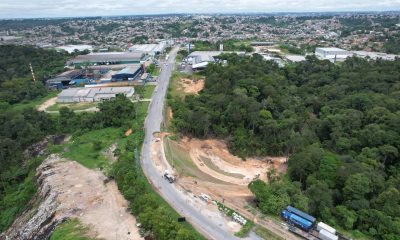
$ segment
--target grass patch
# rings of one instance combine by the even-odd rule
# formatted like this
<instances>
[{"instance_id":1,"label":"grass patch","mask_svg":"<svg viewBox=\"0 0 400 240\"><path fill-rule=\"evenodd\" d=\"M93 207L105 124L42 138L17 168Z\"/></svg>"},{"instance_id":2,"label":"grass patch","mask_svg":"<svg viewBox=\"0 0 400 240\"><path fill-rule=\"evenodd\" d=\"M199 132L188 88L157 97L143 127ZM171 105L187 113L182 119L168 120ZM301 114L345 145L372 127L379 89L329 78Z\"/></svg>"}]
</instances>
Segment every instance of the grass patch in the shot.
<instances>
[{"instance_id":1,"label":"grass patch","mask_svg":"<svg viewBox=\"0 0 400 240\"><path fill-rule=\"evenodd\" d=\"M95 130L73 137L70 142L65 145L67 150L64 154L64 157L74 160L91 169L98 168L104 168L109 166L109 161L105 155L104 157L103 151L123 136L123 130L115 128L104 128L106 129Z\"/></svg>"},{"instance_id":2,"label":"grass patch","mask_svg":"<svg viewBox=\"0 0 400 240\"><path fill-rule=\"evenodd\" d=\"M158 77L161 71L161 68L160 67L156 67L148 73L152 74L151 75L156 77L157 75Z\"/></svg>"},{"instance_id":3,"label":"grass patch","mask_svg":"<svg viewBox=\"0 0 400 240\"><path fill-rule=\"evenodd\" d=\"M35 108L42 104L48 100L52 98L57 96L59 92L57 91L50 91L46 96L32 100L28 101L20 102L22 103L13 104L11 107L12 110L21 111L28 108Z\"/></svg>"},{"instance_id":4,"label":"grass patch","mask_svg":"<svg viewBox=\"0 0 400 240\"><path fill-rule=\"evenodd\" d=\"M211 176L203 172L194 164L187 151L179 146L176 142L166 138L164 141L164 146L166 157L170 165L173 166L180 175L189 176L197 178L203 180L211 182L216 183L226 184L226 182L222 181Z\"/></svg>"},{"instance_id":5,"label":"grass patch","mask_svg":"<svg viewBox=\"0 0 400 240\"><path fill-rule=\"evenodd\" d=\"M96 102L83 102L79 103L57 103L51 106L46 109L48 111L59 111L62 107L66 107L74 111L81 110L86 110L98 106L98 103Z\"/></svg>"},{"instance_id":6,"label":"grass patch","mask_svg":"<svg viewBox=\"0 0 400 240\"><path fill-rule=\"evenodd\" d=\"M212 162L211 159L207 158L203 156L200 156L200 158L204 163L206 166L215 171L224 175L240 179L243 179L245 176L241 174L236 173L232 173L226 172L221 169Z\"/></svg>"},{"instance_id":7,"label":"grass patch","mask_svg":"<svg viewBox=\"0 0 400 240\"><path fill-rule=\"evenodd\" d=\"M148 99L152 98L152 95L156 86L154 85L146 85L144 86L135 86L135 88L136 92L140 95L142 99Z\"/></svg>"},{"instance_id":8,"label":"grass patch","mask_svg":"<svg viewBox=\"0 0 400 240\"><path fill-rule=\"evenodd\" d=\"M241 230L236 233L235 232L235 236L242 238L246 237L248 236L250 231L252 230L254 226L254 222L248 220L244 226L242 226Z\"/></svg>"},{"instance_id":9,"label":"grass patch","mask_svg":"<svg viewBox=\"0 0 400 240\"><path fill-rule=\"evenodd\" d=\"M82 226L78 219L71 219L57 226L50 238L50 240L94 240L94 238L91 238L87 236L89 231L87 227Z\"/></svg>"},{"instance_id":10,"label":"grass patch","mask_svg":"<svg viewBox=\"0 0 400 240\"><path fill-rule=\"evenodd\" d=\"M265 228L258 225L257 226L255 229L255 233L260 237L266 240L283 240L285 239L275 234L269 230Z\"/></svg>"}]
</instances>

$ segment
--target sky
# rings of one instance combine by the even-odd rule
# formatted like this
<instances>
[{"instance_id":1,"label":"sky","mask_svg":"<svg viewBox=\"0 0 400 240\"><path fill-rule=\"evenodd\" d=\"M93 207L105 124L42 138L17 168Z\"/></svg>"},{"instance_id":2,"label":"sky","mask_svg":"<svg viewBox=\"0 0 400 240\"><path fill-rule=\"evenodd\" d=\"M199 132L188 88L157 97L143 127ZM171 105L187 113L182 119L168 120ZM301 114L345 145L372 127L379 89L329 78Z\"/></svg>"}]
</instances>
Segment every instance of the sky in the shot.
<instances>
[{"instance_id":1,"label":"sky","mask_svg":"<svg viewBox=\"0 0 400 240\"><path fill-rule=\"evenodd\" d=\"M139 15L173 13L257 13L263 12L267 13L276 12L320 12L343 11L400 11L400 0L0 0L0 18L63 17L90 16L134 15Z\"/></svg>"}]
</instances>

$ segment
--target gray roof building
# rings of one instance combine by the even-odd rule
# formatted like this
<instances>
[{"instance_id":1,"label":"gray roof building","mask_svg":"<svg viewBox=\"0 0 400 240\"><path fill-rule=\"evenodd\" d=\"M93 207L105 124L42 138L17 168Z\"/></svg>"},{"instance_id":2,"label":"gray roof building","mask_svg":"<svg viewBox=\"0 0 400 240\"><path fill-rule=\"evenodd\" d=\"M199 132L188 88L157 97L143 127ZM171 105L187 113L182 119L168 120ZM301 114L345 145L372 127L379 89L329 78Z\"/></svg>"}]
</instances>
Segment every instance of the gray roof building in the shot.
<instances>
[{"instance_id":1,"label":"gray roof building","mask_svg":"<svg viewBox=\"0 0 400 240\"><path fill-rule=\"evenodd\" d=\"M144 54L140 52L104 52L100 53L92 53L85 55L80 55L69 61L75 65L81 65L85 63L87 63L99 65L120 64L139 63L143 60L144 56Z\"/></svg>"}]
</instances>

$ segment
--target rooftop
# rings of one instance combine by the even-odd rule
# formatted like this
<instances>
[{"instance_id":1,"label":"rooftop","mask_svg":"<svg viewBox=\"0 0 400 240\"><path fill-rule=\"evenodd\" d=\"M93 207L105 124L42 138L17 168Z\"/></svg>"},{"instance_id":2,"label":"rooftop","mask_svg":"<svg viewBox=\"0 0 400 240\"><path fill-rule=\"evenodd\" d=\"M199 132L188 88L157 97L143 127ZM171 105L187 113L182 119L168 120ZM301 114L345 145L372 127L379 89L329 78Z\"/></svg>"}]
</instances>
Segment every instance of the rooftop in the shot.
<instances>
[{"instance_id":1,"label":"rooftop","mask_svg":"<svg viewBox=\"0 0 400 240\"><path fill-rule=\"evenodd\" d=\"M134 64L136 65L132 65L125 68L116 73L117 74L133 74L137 73L137 72L141 67L141 65L139 64Z\"/></svg>"},{"instance_id":2,"label":"rooftop","mask_svg":"<svg viewBox=\"0 0 400 240\"><path fill-rule=\"evenodd\" d=\"M74 58L72 61L75 62L96 61L101 62L108 62L129 61L138 61L142 60L143 56L143 53L133 52L106 52L102 53L93 53L85 55L80 55Z\"/></svg>"},{"instance_id":3,"label":"rooftop","mask_svg":"<svg viewBox=\"0 0 400 240\"><path fill-rule=\"evenodd\" d=\"M317 50L320 49L318 50L327 51L334 51L339 52L337 51L347 52L347 50L342 49L334 47L325 47L323 48L317 48Z\"/></svg>"}]
</instances>

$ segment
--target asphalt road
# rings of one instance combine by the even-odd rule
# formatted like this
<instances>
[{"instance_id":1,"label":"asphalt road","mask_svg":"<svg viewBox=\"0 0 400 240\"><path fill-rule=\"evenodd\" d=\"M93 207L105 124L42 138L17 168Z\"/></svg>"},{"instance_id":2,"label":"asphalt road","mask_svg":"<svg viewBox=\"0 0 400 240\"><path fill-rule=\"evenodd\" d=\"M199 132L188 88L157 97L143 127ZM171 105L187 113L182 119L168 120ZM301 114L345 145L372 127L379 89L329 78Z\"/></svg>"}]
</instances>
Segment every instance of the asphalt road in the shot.
<instances>
[{"instance_id":1,"label":"asphalt road","mask_svg":"<svg viewBox=\"0 0 400 240\"><path fill-rule=\"evenodd\" d=\"M177 212L183 216L201 233L207 238L210 239L220 240L239 239L217 225L216 225L208 218L201 213L200 210L187 203L178 189L163 178L161 173L156 168L151 158L151 144L154 139L153 133L160 132L160 128L163 118L163 112L166 94L170 78L174 69L176 54L179 48L174 48L169 55L169 59L165 65L162 65L162 70L159 76L159 83L154 92L152 100L148 110L148 114L145 123L145 139L142 150L141 157L141 161L143 170L148 179L159 193ZM261 239L252 232L248 239Z\"/></svg>"}]
</instances>

